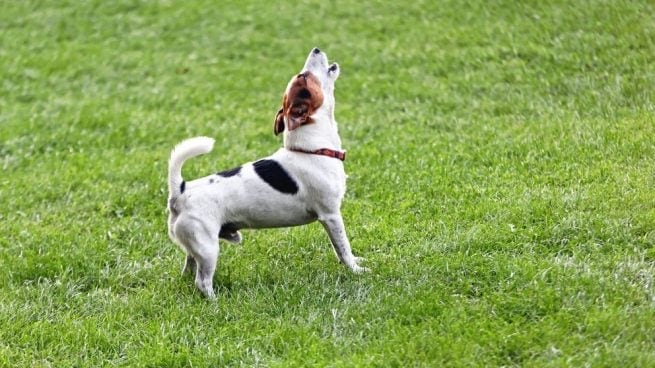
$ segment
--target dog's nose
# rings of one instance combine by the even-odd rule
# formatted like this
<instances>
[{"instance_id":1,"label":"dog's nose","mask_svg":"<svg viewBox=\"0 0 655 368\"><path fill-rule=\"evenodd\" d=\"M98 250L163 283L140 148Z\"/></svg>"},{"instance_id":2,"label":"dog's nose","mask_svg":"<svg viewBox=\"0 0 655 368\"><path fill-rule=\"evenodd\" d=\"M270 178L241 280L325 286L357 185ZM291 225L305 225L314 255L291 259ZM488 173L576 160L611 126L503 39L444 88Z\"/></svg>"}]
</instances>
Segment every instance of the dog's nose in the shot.
<instances>
[{"instance_id":1,"label":"dog's nose","mask_svg":"<svg viewBox=\"0 0 655 368\"><path fill-rule=\"evenodd\" d=\"M313 54L317 54L321 52L322 51L318 48L317 47L313 48L312 52Z\"/></svg>"}]
</instances>

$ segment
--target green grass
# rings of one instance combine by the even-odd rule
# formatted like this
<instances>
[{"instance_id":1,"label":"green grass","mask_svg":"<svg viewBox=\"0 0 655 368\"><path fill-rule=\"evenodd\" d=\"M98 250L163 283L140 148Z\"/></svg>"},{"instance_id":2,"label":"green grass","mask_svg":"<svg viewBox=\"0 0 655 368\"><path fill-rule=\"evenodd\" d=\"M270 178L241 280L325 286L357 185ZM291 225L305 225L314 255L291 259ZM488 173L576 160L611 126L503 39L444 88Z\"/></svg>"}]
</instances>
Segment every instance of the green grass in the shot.
<instances>
[{"instance_id":1,"label":"green grass","mask_svg":"<svg viewBox=\"0 0 655 368\"><path fill-rule=\"evenodd\" d=\"M655 8L649 1L475 1L347 2L343 1L261 2L248 0L220 2L122 1L0 1L0 367L181 366L454 366L655 367ZM320 224L297 228L246 232L243 246L223 245L215 285L219 298L213 303L201 298L190 279L179 276L183 255L166 237L166 163L172 146L188 136L207 135L217 138L215 151L186 165L185 177L192 178L265 156L281 146L280 138L272 136L272 125L285 85L313 46L319 46L342 65L335 108L348 158L349 183L343 210L354 252L367 258L371 274L354 276L338 264Z\"/></svg>"}]
</instances>

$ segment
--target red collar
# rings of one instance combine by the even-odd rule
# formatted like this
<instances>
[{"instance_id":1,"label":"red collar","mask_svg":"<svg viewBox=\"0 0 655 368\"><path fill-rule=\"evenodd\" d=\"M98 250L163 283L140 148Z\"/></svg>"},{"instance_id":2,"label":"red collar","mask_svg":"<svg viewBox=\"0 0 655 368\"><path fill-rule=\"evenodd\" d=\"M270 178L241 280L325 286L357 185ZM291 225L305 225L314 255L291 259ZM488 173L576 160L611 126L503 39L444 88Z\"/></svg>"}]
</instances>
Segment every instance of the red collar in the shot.
<instances>
[{"instance_id":1,"label":"red collar","mask_svg":"<svg viewBox=\"0 0 655 368\"><path fill-rule=\"evenodd\" d=\"M330 157L338 159L342 161L346 160L345 159L346 153L345 151L339 151L326 148L319 149L312 151L305 150L293 148L288 150L292 151L299 152L303 153L321 155Z\"/></svg>"}]
</instances>

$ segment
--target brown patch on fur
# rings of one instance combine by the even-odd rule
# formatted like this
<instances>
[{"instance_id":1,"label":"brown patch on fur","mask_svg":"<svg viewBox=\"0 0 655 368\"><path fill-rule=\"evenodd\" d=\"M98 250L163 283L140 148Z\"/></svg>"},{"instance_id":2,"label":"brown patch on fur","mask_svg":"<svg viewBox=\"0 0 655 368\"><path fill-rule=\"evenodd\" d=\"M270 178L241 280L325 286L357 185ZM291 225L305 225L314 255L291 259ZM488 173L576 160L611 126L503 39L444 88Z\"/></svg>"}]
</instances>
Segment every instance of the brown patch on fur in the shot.
<instances>
[{"instance_id":1,"label":"brown patch on fur","mask_svg":"<svg viewBox=\"0 0 655 368\"><path fill-rule=\"evenodd\" d=\"M277 112L274 123L274 132L276 135L280 133L285 129L284 118L286 118L289 130L293 130L303 125L313 123L310 117L323 103L324 97L321 89L320 82L311 72L305 72L296 76L284 97L282 108Z\"/></svg>"}]
</instances>

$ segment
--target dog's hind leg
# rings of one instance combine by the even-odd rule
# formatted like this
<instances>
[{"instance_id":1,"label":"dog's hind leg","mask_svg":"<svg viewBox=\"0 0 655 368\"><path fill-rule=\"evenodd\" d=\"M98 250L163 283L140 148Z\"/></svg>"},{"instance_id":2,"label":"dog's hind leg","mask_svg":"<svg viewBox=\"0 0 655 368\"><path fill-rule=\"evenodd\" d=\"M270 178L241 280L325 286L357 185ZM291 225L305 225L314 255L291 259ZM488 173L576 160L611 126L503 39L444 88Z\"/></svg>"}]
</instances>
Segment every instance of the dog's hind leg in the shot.
<instances>
[{"instance_id":1,"label":"dog's hind leg","mask_svg":"<svg viewBox=\"0 0 655 368\"><path fill-rule=\"evenodd\" d=\"M186 255L184 263L182 269L182 275L189 274L194 274L196 270L196 264L195 260L188 249L186 247L177 237L174 231L176 225L177 215L172 212L174 208L171 204L171 212L169 216L168 223L168 233L171 240L183 250Z\"/></svg>"},{"instance_id":2,"label":"dog's hind leg","mask_svg":"<svg viewBox=\"0 0 655 368\"><path fill-rule=\"evenodd\" d=\"M182 269L182 273L183 275L190 274L194 274L196 271L197 265L195 260L191 254L187 254L185 260L185 262Z\"/></svg>"},{"instance_id":3,"label":"dog's hind leg","mask_svg":"<svg viewBox=\"0 0 655 368\"><path fill-rule=\"evenodd\" d=\"M219 252L219 247L218 238L215 236L198 236L192 246L194 254L194 258L197 266L196 271L195 283L197 287L207 298L211 299L215 298L215 294L213 290L213 277L216 269Z\"/></svg>"},{"instance_id":4,"label":"dog's hind leg","mask_svg":"<svg viewBox=\"0 0 655 368\"><path fill-rule=\"evenodd\" d=\"M182 218L176 223L175 232L180 243L183 243L187 254L185 268L184 272L191 272L195 267L195 284L202 294L211 299L215 297L213 289L213 277L216 267L219 252L218 235L218 229L208 224L195 219L187 218Z\"/></svg>"}]
</instances>

